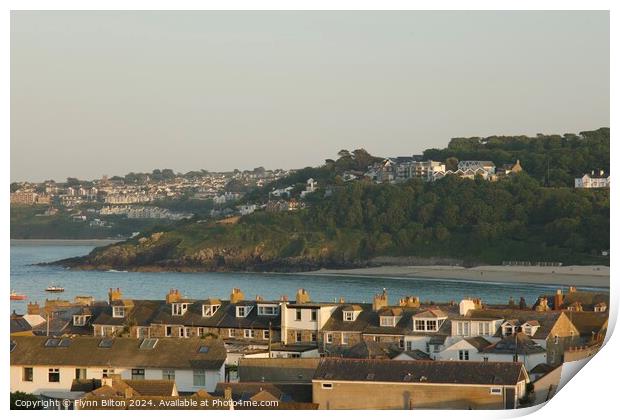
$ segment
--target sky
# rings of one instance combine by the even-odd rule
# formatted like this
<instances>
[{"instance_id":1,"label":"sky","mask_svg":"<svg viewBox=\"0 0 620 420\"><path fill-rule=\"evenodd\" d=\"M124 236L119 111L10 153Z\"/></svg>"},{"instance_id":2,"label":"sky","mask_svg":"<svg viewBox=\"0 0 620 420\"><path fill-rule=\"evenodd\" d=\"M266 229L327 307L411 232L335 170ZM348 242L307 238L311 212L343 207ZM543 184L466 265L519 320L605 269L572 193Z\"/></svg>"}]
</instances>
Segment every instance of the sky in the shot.
<instances>
[{"instance_id":1,"label":"sky","mask_svg":"<svg viewBox=\"0 0 620 420\"><path fill-rule=\"evenodd\" d=\"M168 168L177 171L251 169L259 166L288 169L319 165L342 149L362 148L377 156L403 156L421 153L426 148L445 147L452 137L575 133L610 125L609 16L607 11L389 12L339 12L87 11L12 11L11 16L11 181L65 180L68 176L88 179Z\"/></svg>"}]
</instances>

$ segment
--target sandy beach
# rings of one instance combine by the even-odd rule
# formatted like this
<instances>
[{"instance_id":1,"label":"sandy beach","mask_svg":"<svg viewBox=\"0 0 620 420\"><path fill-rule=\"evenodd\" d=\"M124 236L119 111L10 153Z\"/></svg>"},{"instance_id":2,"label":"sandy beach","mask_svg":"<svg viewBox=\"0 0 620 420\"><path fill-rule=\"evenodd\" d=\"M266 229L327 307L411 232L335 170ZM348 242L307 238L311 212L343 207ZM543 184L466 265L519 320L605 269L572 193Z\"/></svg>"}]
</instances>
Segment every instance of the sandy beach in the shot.
<instances>
[{"instance_id":1,"label":"sandy beach","mask_svg":"<svg viewBox=\"0 0 620 420\"><path fill-rule=\"evenodd\" d=\"M322 275L332 275L392 277L432 278L469 280L495 282L514 283L556 284L565 286L598 287L609 288L610 282L610 268L606 266L580 266L546 267L532 266L528 267L512 266L481 266L470 268L466 268L458 266L382 266L365 268L336 270L324 269L305 274Z\"/></svg>"},{"instance_id":2,"label":"sandy beach","mask_svg":"<svg viewBox=\"0 0 620 420\"><path fill-rule=\"evenodd\" d=\"M75 246L103 246L122 241L122 239L11 239L11 245L26 246L58 245Z\"/></svg>"}]
</instances>

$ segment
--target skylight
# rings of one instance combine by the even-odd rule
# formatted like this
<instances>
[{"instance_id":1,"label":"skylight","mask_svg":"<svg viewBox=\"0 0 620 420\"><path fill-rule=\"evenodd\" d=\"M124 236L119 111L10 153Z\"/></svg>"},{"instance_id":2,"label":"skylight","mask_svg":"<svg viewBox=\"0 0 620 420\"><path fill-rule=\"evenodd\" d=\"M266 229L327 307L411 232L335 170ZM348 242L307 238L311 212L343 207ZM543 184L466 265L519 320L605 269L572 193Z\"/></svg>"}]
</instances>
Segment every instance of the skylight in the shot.
<instances>
[{"instance_id":1,"label":"skylight","mask_svg":"<svg viewBox=\"0 0 620 420\"><path fill-rule=\"evenodd\" d=\"M111 348L114 340L111 338L103 338L99 343L98 347L103 348Z\"/></svg>"},{"instance_id":2,"label":"skylight","mask_svg":"<svg viewBox=\"0 0 620 420\"><path fill-rule=\"evenodd\" d=\"M198 353L202 353L204 354L208 353L209 349L209 347L207 346L200 346L198 350Z\"/></svg>"},{"instance_id":3,"label":"skylight","mask_svg":"<svg viewBox=\"0 0 620 420\"><path fill-rule=\"evenodd\" d=\"M46 347L58 347L59 344L61 340L56 338L47 339L44 345Z\"/></svg>"},{"instance_id":4,"label":"skylight","mask_svg":"<svg viewBox=\"0 0 620 420\"><path fill-rule=\"evenodd\" d=\"M10 344L10 352L11 352L15 349L16 345L16 342L15 341L11 341Z\"/></svg>"},{"instance_id":5,"label":"skylight","mask_svg":"<svg viewBox=\"0 0 620 420\"><path fill-rule=\"evenodd\" d=\"M140 345L140 349L153 349L156 345L158 341L158 339L156 338L145 338Z\"/></svg>"}]
</instances>

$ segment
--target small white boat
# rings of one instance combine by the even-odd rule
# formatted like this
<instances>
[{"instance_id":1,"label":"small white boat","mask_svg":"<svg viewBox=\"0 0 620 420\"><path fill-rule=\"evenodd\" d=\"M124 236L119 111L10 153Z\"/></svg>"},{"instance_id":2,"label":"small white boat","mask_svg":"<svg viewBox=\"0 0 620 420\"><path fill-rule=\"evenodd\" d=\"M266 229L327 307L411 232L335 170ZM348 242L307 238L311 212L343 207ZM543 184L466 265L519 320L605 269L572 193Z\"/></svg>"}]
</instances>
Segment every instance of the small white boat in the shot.
<instances>
[{"instance_id":1,"label":"small white boat","mask_svg":"<svg viewBox=\"0 0 620 420\"><path fill-rule=\"evenodd\" d=\"M49 285L45 290L45 291L53 293L57 293L64 292L65 289L62 287L54 285Z\"/></svg>"}]
</instances>

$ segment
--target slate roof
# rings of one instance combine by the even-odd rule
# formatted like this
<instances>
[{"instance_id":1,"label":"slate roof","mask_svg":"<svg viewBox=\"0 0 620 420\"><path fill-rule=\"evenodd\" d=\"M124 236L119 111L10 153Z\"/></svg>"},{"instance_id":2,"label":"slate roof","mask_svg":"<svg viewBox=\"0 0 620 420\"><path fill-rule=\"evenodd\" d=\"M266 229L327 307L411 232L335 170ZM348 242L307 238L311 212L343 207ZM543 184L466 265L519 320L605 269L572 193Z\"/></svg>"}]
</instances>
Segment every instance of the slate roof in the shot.
<instances>
[{"instance_id":1,"label":"slate roof","mask_svg":"<svg viewBox=\"0 0 620 420\"><path fill-rule=\"evenodd\" d=\"M372 319L376 318L378 321L378 317L372 312L372 305L368 304L360 304L361 309L362 309L354 321L344 321L343 316L343 311L346 305L339 305L334 311L321 330L322 331L363 331L368 326Z\"/></svg>"},{"instance_id":2,"label":"slate roof","mask_svg":"<svg viewBox=\"0 0 620 420\"><path fill-rule=\"evenodd\" d=\"M239 360L238 368L239 382L246 382L302 383L310 383L320 359L318 358L271 358L267 359L257 358L243 358Z\"/></svg>"},{"instance_id":3,"label":"slate roof","mask_svg":"<svg viewBox=\"0 0 620 420\"><path fill-rule=\"evenodd\" d=\"M546 353L546 350L542 347L534 342L530 337L523 333L518 333L514 335L505 337L500 341L488 346L480 351L480 353L503 354L513 354L525 355L541 353Z\"/></svg>"},{"instance_id":4,"label":"slate roof","mask_svg":"<svg viewBox=\"0 0 620 420\"><path fill-rule=\"evenodd\" d=\"M491 345L491 343L484 338L479 336L477 337L469 337L465 338L465 340L479 351Z\"/></svg>"},{"instance_id":5,"label":"slate roof","mask_svg":"<svg viewBox=\"0 0 620 420\"><path fill-rule=\"evenodd\" d=\"M126 324L130 318L137 326L149 326L155 316L162 305L166 302L162 300L132 300L133 304L126 312L126 316L122 318L114 318L112 315L112 305L105 306L97 316L92 320L91 324L96 325L110 325L121 326Z\"/></svg>"},{"instance_id":6,"label":"slate roof","mask_svg":"<svg viewBox=\"0 0 620 420\"><path fill-rule=\"evenodd\" d=\"M399 353L394 344L390 343L381 343L374 341L363 340L353 346L345 350L343 356L347 358L362 359L382 358L386 359L390 359L392 355Z\"/></svg>"},{"instance_id":7,"label":"slate roof","mask_svg":"<svg viewBox=\"0 0 620 420\"><path fill-rule=\"evenodd\" d=\"M538 312L531 310L509 309L490 309L471 310L468 312L468 316L460 319L471 319L480 318L497 319L498 317L507 320L518 320L521 324L527 321L538 321L540 324L532 338L537 339L546 339L561 315L561 312L556 311L550 312ZM501 334L501 330L499 330L497 335Z\"/></svg>"},{"instance_id":8,"label":"slate roof","mask_svg":"<svg viewBox=\"0 0 620 420\"><path fill-rule=\"evenodd\" d=\"M594 334L600 332L608 318L608 312L583 312L585 311L576 312L566 311L565 314L573 324L579 331L581 336L590 337L594 331Z\"/></svg>"},{"instance_id":9,"label":"slate roof","mask_svg":"<svg viewBox=\"0 0 620 420\"><path fill-rule=\"evenodd\" d=\"M114 338L109 348L99 347L103 338L95 337L76 337L70 339L68 347L44 347L48 337L25 337L13 336L16 346L11 353L11 365L54 366L106 366L156 368L195 369L220 369L226 358L226 351L222 340L211 338L207 339L189 338L185 339L167 338L160 338L153 349L140 349L143 339L123 338ZM202 346L210 347L207 353L199 353L198 349Z\"/></svg>"},{"instance_id":10,"label":"slate roof","mask_svg":"<svg viewBox=\"0 0 620 420\"><path fill-rule=\"evenodd\" d=\"M514 385L522 379L523 363L456 361L423 361L419 360L403 361L376 359L350 359L322 358L315 374L313 380L327 381L331 380L346 381L409 383L465 384L484 385Z\"/></svg>"},{"instance_id":11,"label":"slate roof","mask_svg":"<svg viewBox=\"0 0 620 420\"><path fill-rule=\"evenodd\" d=\"M12 334L21 332L32 331L32 327L31 326L26 320L21 317L11 317L10 320L10 333Z\"/></svg>"},{"instance_id":12,"label":"slate roof","mask_svg":"<svg viewBox=\"0 0 620 420\"><path fill-rule=\"evenodd\" d=\"M267 391L279 401L284 402L312 402L312 386L310 383L304 384L269 383L263 382L239 382L235 383L227 382L219 382L213 394L219 396L224 396L224 391L227 387L231 388L233 400L248 400L257 394L262 391Z\"/></svg>"}]
</instances>

